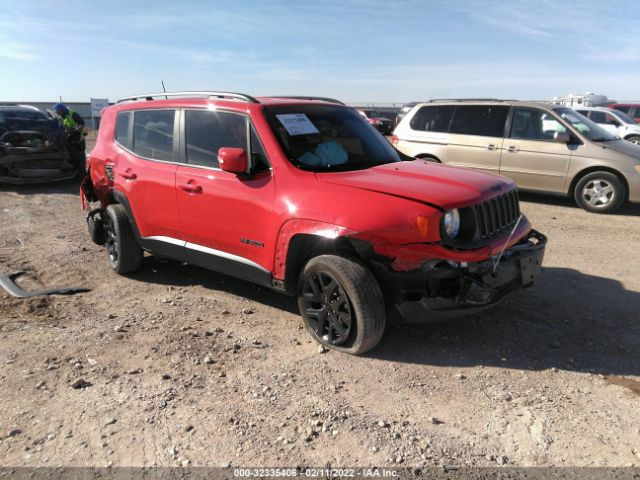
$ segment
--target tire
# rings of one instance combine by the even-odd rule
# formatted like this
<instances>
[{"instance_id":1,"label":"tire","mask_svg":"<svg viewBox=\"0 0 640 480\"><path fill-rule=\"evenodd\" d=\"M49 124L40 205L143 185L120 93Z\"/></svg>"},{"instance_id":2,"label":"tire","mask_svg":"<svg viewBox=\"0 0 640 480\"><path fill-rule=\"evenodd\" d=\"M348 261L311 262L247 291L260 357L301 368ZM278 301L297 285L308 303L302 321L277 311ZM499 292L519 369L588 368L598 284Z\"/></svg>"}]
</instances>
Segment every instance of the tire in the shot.
<instances>
[{"instance_id":1,"label":"tire","mask_svg":"<svg viewBox=\"0 0 640 480\"><path fill-rule=\"evenodd\" d=\"M625 140L636 144L640 144L640 135L631 135L627 137L626 136Z\"/></svg>"},{"instance_id":2,"label":"tire","mask_svg":"<svg viewBox=\"0 0 640 480\"><path fill-rule=\"evenodd\" d=\"M385 305L379 285L370 271L364 266L345 258L331 255L322 255L309 260L300 277L298 292L298 304L305 327L316 341L331 349L355 355L364 353L377 346L385 330Z\"/></svg>"},{"instance_id":3,"label":"tire","mask_svg":"<svg viewBox=\"0 0 640 480\"><path fill-rule=\"evenodd\" d=\"M414 158L417 158L415 159L423 160L434 163L442 163L438 158L433 156L427 155L420 155Z\"/></svg>"},{"instance_id":4,"label":"tire","mask_svg":"<svg viewBox=\"0 0 640 480\"><path fill-rule=\"evenodd\" d=\"M612 173L604 171L597 171L588 174L581 178L576 184L574 192L574 197L577 204L586 211L597 213L612 213L625 203L627 194L625 185L619 177Z\"/></svg>"},{"instance_id":5,"label":"tire","mask_svg":"<svg viewBox=\"0 0 640 480\"><path fill-rule=\"evenodd\" d=\"M139 269L142 261L143 253L136 239L132 228L123 206L119 204L112 204L107 207L104 222L105 237L109 263L112 269L119 274L124 274L133 272Z\"/></svg>"}]
</instances>

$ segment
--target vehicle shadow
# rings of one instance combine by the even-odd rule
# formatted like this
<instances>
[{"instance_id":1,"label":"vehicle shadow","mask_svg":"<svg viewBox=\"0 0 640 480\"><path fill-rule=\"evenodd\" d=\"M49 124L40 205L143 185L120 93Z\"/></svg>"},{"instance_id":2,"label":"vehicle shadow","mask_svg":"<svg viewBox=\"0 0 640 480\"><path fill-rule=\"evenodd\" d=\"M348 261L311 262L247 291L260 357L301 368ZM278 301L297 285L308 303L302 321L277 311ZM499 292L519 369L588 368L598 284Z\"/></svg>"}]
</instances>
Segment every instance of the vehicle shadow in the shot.
<instances>
[{"instance_id":1,"label":"vehicle shadow","mask_svg":"<svg viewBox=\"0 0 640 480\"><path fill-rule=\"evenodd\" d=\"M544 204L552 206L558 206L572 208L577 210L581 210L572 198L563 196L553 195L524 191L519 191L519 197L521 201L535 203L540 205ZM616 216L640 216L640 204L635 204L627 203L611 215Z\"/></svg>"},{"instance_id":2,"label":"vehicle shadow","mask_svg":"<svg viewBox=\"0 0 640 480\"><path fill-rule=\"evenodd\" d=\"M513 295L500 304L480 314L445 322L421 326L395 325L387 330L383 343L369 355L381 360L427 365L468 367L480 365L525 370L541 370L553 368L610 375L640 375L640 293L628 290L617 280L584 274L573 269L557 268L543 268L540 278L532 288Z\"/></svg>"},{"instance_id":3,"label":"vehicle shadow","mask_svg":"<svg viewBox=\"0 0 640 480\"><path fill-rule=\"evenodd\" d=\"M515 293L500 304L479 314L448 321L419 326L390 323L380 345L366 356L377 360L425 365L463 367L483 365L524 370L543 370L552 368L609 375L640 375L640 292L626 290L620 281L586 274L573 269L544 267L539 280L531 289ZM238 279L174 261L146 257L141 271L130 277L134 280L178 287L200 286L238 296L297 315L298 310L295 298Z\"/></svg>"},{"instance_id":4,"label":"vehicle shadow","mask_svg":"<svg viewBox=\"0 0 640 480\"><path fill-rule=\"evenodd\" d=\"M55 182L20 185L4 184L0 184L0 192L12 192L21 195L48 194L64 194L79 195L79 191L81 178L77 173L76 177L66 180Z\"/></svg>"},{"instance_id":5,"label":"vehicle shadow","mask_svg":"<svg viewBox=\"0 0 640 480\"><path fill-rule=\"evenodd\" d=\"M220 291L244 298L297 315L298 311L297 303L295 298L246 281L191 265L181 263L177 261L157 258L153 256L144 257L142 269L137 273L130 275L131 279L146 283L150 283L178 287L188 287L198 285L211 290Z\"/></svg>"}]
</instances>

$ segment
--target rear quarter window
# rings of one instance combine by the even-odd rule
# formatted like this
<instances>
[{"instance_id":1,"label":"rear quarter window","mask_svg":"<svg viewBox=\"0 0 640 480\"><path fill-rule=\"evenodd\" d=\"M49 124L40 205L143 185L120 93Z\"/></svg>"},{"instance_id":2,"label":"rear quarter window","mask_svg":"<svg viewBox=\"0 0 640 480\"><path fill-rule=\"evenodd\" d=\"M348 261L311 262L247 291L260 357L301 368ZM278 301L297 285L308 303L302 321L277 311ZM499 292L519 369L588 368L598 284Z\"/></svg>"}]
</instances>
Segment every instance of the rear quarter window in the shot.
<instances>
[{"instance_id":1,"label":"rear quarter window","mask_svg":"<svg viewBox=\"0 0 640 480\"><path fill-rule=\"evenodd\" d=\"M116 119L116 124L115 139L119 144L131 150L131 141L132 139L130 133L130 123L132 116L132 112L119 112Z\"/></svg>"},{"instance_id":2,"label":"rear quarter window","mask_svg":"<svg viewBox=\"0 0 640 480\"><path fill-rule=\"evenodd\" d=\"M175 112L174 110L142 110L134 112L133 144L132 148L133 152L142 157L150 159L169 161L173 161L173 139Z\"/></svg>"}]
</instances>

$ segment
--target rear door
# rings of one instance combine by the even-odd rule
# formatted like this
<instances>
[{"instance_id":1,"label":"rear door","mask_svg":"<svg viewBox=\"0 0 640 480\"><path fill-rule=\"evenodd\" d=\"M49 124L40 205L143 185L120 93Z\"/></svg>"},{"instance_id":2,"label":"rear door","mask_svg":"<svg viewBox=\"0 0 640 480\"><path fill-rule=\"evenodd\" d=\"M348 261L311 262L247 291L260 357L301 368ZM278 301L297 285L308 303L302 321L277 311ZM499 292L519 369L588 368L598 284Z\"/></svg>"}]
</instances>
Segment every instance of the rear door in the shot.
<instances>
[{"instance_id":1,"label":"rear door","mask_svg":"<svg viewBox=\"0 0 640 480\"><path fill-rule=\"evenodd\" d=\"M495 173L499 173L504 137L505 127L509 106L493 105L470 105L456 107L451 123L449 131L447 151L447 164L470 167Z\"/></svg>"},{"instance_id":2,"label":"rear door","mask_svg":"<svg viewBox=\"0 0 640 480\"><path fill-rule=\"evenodd\" d=\"M539 109L514 107L510 123L509 137L505 140L500 169L500 174L511 178L522 188L554 192L564 192L564 185L571 158L572 145L553 141L555 132L568 132L559 120L549 113Z\"/></svg>"},{"instance_id":3,"label":"rear door","mask_svg":"<svg viewBox=\"0 0 640 480\"><path fill-rule=\"evenodd\" d=\"M246 115L234 112L203 110L186 110L182 112L181 162L176 175L178 204L181 224L187 243L186 253L188 262L259 283L270 283L275 247L276 227L273 221L273 204L275 189L275 182L265 153L254 129ZM243 175L222 171L219 167L217 155L221 147L242 148L250 152L251 164L250 171Z\"/></svg>"},{"instance_id":4,"label":"rear door","mask_svg":"<svg viewBox=\"0 0 640 480\"><path fill-rule=\"evenodd\" d=\"M174 147L175 134L177 127L176 120L176 111L171 109L146 110L119 112L117 117L114 154L115 158L106 162L112 164L115 189L123 193L128 202L140 233L142 237L161 237L171 239L180 239L180 225L175 188L176 159L177 143Z\"/></svg>"}]
</instances>

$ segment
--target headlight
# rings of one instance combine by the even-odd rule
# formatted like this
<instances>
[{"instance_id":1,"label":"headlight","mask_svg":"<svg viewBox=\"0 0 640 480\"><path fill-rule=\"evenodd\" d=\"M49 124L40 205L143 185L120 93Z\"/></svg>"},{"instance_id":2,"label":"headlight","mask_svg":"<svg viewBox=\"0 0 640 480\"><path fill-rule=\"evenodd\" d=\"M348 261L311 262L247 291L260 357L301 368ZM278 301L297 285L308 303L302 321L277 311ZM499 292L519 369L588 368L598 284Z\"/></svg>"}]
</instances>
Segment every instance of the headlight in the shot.
<instances>
[{"instance_id":1,"label":"headlight","mask_svg":"<svg viewBox=\"0 0 640 480\"><path fill-rule=\"evenodd\" d=\"M444 228L445 232L449 238L453 239L457 236L460 230L460 215L458 209L455 209L446 211L443 220Z\"/></svg>"}]
</instances>

